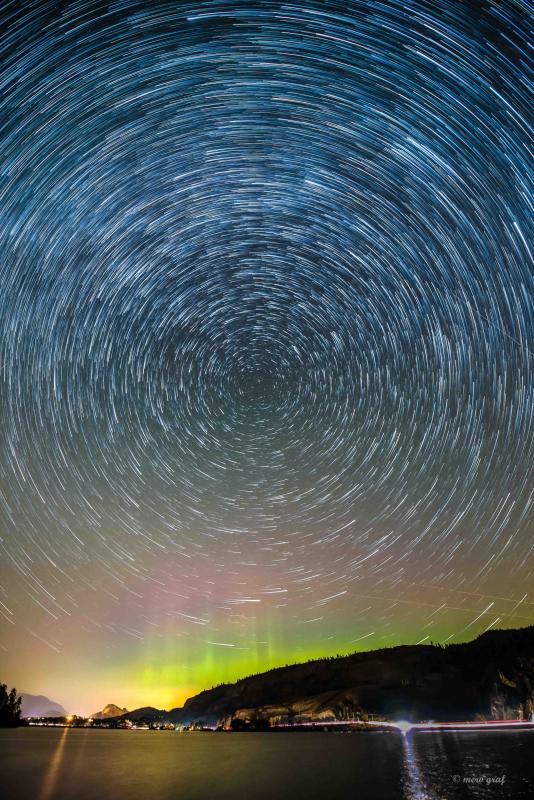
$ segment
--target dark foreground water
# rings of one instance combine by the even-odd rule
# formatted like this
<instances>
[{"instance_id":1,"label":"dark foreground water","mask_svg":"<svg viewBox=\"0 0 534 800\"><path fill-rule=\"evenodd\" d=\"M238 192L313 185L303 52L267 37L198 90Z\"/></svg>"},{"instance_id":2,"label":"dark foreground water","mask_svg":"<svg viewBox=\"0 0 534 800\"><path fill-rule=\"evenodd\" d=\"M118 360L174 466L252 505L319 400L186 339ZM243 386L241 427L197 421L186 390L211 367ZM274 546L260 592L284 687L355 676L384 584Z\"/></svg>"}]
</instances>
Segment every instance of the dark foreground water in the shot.
<instances>
[{"instance_id":1,"label":"dark foreground water","mask_svg":"<svg viewBox=\"0 0 534 800\"><path fill-rule=\"evenodd\" d=\"M463 800L483 798L534 799L534 731L410 733L406 738L397 732L321 733L193 733L37 728L23 728L0 731L0 800L264 800L348 800Z\"/></svg>"}]
</instances>

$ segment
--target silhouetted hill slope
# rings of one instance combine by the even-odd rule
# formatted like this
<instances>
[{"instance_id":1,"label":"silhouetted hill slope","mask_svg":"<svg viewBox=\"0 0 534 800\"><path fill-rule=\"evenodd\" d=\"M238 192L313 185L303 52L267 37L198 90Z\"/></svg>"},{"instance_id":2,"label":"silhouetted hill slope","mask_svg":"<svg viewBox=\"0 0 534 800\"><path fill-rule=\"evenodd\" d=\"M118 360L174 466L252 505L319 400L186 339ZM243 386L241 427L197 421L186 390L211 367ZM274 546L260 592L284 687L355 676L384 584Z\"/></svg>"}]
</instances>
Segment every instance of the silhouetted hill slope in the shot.
<instances>
[{"instance_id":1,"label":"silhouetted hill slope","mask_svg":"<svg viewBox=\"0 0 534 800\"><path fill-rule=\"evenodd\" d=\"M470 643L446 646L432 645L401 646L334 658L326 658L275 669L202 692L186 701L183 708L173 710L165 715L177 722L189 723L195 721L211 723L234 716L258 716L276 720L351 718L356 714L371 714L410 719L472 719L479 715L489 718L531 717L534 703L534 626L522 629L489 631Z\"/></svg>"},{"instance_id":2,"label":"silhouetted hill slope","mask_svg":"<svg viewBox=\"0 0 534 800\"><path fill-rule=\"evenodd\" d=\"M154 720L169 719L169 712L148 706L137 709L124 715L123 718L126 718L132 721Z\"/></svg>"}]
</instances>

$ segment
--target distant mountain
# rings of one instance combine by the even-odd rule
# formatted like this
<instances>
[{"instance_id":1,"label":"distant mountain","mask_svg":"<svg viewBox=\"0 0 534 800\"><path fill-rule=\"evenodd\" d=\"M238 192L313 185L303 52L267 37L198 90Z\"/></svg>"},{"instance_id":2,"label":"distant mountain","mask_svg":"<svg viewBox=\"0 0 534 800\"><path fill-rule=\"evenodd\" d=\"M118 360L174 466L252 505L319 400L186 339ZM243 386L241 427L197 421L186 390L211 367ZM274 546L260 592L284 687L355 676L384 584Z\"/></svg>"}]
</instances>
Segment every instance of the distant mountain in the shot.
<instances>
[{"instance_id":1,"label":"distant mountain","mask_svg":"<svg viewBox=\"0 0 534 800\"><path fill-rule=\"evenodd\" d=\"M108 704L102 711L96 712L90 716L93 717L91 718L100 720L105 719L109 719L119 717L129 713L126 708L121 708L114 704Z\"/></svg>"},{"instance_id":2,"label":"distant mountain","mask_svg":"<svg viewBox=\"0 0 534 800\"><path fill-rule=\"evenodd\" d=\"M52 701L45 696L22 693L21 717L61 717L67 715L67 711L59 704Z\"/></svg>"},{"instance_id":3,"label":"distant mountain","mask_svg":"<svg viewBox=\"0 0 534 800\"><path fill-rule=\"evenodd\" d=\"M402 646L331 658L325 658L272 670L202 692L186 701L184 706L166 713L166 718L179 722L228 723L233 718L267 720L271 722L346 719L370 714L410 720L447 720L531 718L534 708L534 626L522 629L489 631L469 643L448 646L432 645Z\"/></svg>"}]
</instances>

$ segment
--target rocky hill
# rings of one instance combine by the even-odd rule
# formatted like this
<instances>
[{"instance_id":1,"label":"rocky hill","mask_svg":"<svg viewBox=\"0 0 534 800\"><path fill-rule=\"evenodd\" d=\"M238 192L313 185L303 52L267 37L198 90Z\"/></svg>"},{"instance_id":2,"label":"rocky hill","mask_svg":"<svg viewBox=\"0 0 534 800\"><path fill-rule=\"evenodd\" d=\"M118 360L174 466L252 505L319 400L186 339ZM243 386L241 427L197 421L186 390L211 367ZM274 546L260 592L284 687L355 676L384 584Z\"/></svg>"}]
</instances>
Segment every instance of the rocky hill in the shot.
<instances>
[{"instance_id":1,"label":"rocky hill","mask_svg":"<svg viewBox=\"0 0 534 800\"><path fill-rule=\"evenodd\" d=\"M455 645L407 645L316 660L275 669L207 690L187 700L183 707L167 711L146 707L121 715L134 721L170 720L179 723L229 724L234 719L269 723L341 720L358 717L364 720L372 715L392 719L452 721L483 719L531 719L534 711L534 626L525 628L487 631L472 642Z\"/></svg>"},{"instance_id":2,"label":"rocky hill","mask_svg":"<svg viewBox=\"0 0 534 800\"><path fill-rule=\"evenodd\" d=\"M121 708L114 704L107 704L103 710L95 713L91 715L93 719L100 720L105 719L109 719L119 717L129 713L126 708Z\"/></svg>"},{"instance_id":3,"label":"rocky hill","mask_svg":"<svg viewBox=\"0 0 534 800\"><path fill-rule=\"evenodd\" d=\"M449 720L531 718L534 707L534 626L522 629L489 631L470 643L446 646L432 645L402 646L332 658L326 658L276 669L204 691L188 700L183 707L166 713L166 717L181 723L202 722L211 724L236 718L267 719L272 723L283 721L295 722L314 719L345 719L373 714L391 718Z\"/></svg>"}]
</instances>

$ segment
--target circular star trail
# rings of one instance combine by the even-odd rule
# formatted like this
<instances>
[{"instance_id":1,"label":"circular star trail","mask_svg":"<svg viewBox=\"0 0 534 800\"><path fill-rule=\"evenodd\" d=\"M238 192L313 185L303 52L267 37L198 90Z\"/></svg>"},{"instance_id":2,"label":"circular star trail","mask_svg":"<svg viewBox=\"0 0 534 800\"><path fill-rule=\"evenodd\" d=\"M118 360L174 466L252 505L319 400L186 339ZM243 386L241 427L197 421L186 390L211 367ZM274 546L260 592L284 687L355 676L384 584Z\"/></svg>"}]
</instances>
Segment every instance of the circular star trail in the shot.
<instances>
[{"instance_id":1,"label":"circular star trail","mask_svg":"<svg viewBox=\"0 0 534 800\"><path fill-rule=\"evenodd\" d=\"M323 621L325 637L342 607L369 612L352 634L391 636L397 620L417 638L426 634L411 618L416 604L440 610L440 631L452 634L487 606L449 595L425 595L419 584L454 592L495 576L489 595L515 596L514 575L532 574L533 378L534 344L529 142L528 11L522 2L428 2L258 3L78 2L5 3L2 10L0 288L0 542L6 567L2 599L5 625L31 625L22 597L28 596L58 622L73 614L97 625L90 587L106 585L121 630L131 633L120 591L130 588L135 609L148 609L155 629L165 614L177 614L206 647L221 641L212 615L238 609L261 616L266 603L277 604L296 625ZM477 625L512 620L512 605L492 605ZM252 634L237 619L223 643L248 647ZM60 650L44 629L30 630ZM447 629L447 608L460 610ZM411 585L410 599L390 609ZM134 634L146 635L137 617Z\"/></svg>"}]
</instances>

